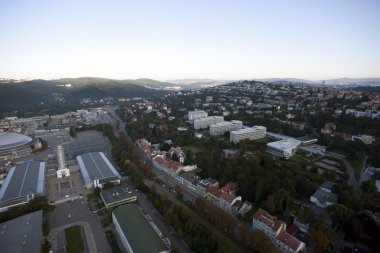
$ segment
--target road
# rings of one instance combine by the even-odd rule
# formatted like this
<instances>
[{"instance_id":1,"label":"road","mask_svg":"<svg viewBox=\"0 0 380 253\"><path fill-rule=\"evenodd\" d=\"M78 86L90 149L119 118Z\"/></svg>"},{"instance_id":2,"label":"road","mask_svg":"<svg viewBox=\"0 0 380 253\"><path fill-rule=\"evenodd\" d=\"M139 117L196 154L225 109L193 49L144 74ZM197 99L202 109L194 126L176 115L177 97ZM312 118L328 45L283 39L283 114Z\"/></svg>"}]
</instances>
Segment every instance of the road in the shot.
<instances>
[{"instance_id":1,"label":"road","mask_svg":"<svg viewBox=\"0 0 380 253\"><path fill-rule=\"evenodd\" d=\"M89 244L96 243L95 247L90 245L89 249L96 247L97 251L94 252L113 253L109 245L105 235L104 230L98 217L93 214L88 208L87 201L86 203L85 199L83 203L81 199L72 202L68 202L56 205L56 207L54 211L48 214L50 230L53 231L56 229L69 225L75 224L78 222L81 224L89 224L89 229L86 230L86 225L85 228L85 232L89 231L93 236L95 240L85 240L91 243Z\"/></svg>"},{"instance_id":2,"label":"road","mask_svg":"<svg viewBox=\"0 0 380 253\"><path fill-rule=\"evenodd\" d=\"M333 153L328 153L330 154L326 154L325 156L334 158L343 162L343 163L347 169L347 172L349 176L348 183L350 185L353 187L355 194L356 201L357 200L359 200L362 194L361 187L360 183L356 180L355 176L354 169L350 163L344 158L343 157L338 155L334 155Z\"/></svg>"},{"instance_id":3,"label":"road","mask_svg":"<svg viewBox=\"0 0 380 253\"><path fill-rule=\"evenodd\" d=\"M90 225L88 222L74 222L69 224L63 225L54 229L50 232L49 239L52 243L52 248L54 252L65 252L64 248L66 248L65 244L64 231L66 228L77 225L81 226L81 228L84 232L84 236L82 233L82 238L85 245L84 245L88 252L93 253L99 252L98 251L94 237L94 235Z\"/></svg>"},{"instance_id":4,"label":"road","mask_svg":"<svg viewBox=\"0 0 380 253\"><path fill-rule=\"evenodd\" d=\"M173 228L168 224L166 222L162 216L150 202L143 193L137 192L138 200L138 205L142 208L143 212L153 218L154 223L155 223L163 234L164 235L170 240L172 249L178 249L180 252L185 253L190 253L191 251L188 247L186 243L181 239Z\"/></svg>"}]
</instances>

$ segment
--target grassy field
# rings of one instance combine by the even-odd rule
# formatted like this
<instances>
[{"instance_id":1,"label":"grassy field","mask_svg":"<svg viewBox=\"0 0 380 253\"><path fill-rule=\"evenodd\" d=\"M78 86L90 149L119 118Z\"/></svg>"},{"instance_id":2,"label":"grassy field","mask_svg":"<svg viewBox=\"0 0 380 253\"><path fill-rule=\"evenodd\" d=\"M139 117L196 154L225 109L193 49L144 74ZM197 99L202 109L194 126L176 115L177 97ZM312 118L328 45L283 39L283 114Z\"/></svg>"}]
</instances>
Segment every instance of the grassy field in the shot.
<instances>
[{"instance_id":1,"label":"grassy field","mask_svg":"<svg viewBox=\"0 0 380 253\"><path fill-rule=\"evenodd\" d=\"M83 240L81 234L81 229L79 225L75 226L73 226L65 229L66 242L67 248L67 252L70 253L80 253L84 251L84 247Z\"/></svg>"}]
</instances>

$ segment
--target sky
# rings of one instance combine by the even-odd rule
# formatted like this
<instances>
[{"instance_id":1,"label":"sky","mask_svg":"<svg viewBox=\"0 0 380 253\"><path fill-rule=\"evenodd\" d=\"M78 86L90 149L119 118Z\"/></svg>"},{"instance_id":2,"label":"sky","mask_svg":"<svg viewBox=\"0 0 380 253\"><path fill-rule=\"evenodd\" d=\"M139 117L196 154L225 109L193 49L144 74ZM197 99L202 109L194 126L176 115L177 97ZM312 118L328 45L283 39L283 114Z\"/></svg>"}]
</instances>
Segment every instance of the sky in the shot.
<instances>
[{"instance_id":1,"label":"sky","mask_svg":"<svg viewBox=\"0 0 380 253\"><path fill-rule=\"evenodd\" d=\"M299 78L318 80L345 77L363 78L368 77L380 77L380 0L320 0L316 1L294 0L231 1L217 0L141 0L137 1L119 0L90 1L84 0L32 0L0 0L0 78L32 78L53 79L67 77L93 76L120 79L150 78L160 80L194 78L229 79L280 78Z\"/></svg>"}]
</instances>

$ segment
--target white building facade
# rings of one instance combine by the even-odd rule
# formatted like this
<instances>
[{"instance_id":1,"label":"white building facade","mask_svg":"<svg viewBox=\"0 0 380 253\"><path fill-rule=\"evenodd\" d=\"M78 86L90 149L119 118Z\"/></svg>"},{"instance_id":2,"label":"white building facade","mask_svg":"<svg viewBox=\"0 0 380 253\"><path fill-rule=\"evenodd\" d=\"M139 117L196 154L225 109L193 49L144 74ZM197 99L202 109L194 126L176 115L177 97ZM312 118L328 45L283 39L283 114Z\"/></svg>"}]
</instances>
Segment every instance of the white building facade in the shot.
<instances>
[{"instance_id":1,"label":"white building facade","mask_svg":"<svg viewBox=\"0 0 380 253\"><path fill-rule=\"evenodd\" d=\"M204 129L209 127L210 125L218 123L224 122L224 118L221 116L209 116L211 117L207 117L194 120L194 128L197 129Z\"/></svg>"},{"instance_id":2,"label":"white building facade","mask_svg":"<svg viewBox=\"0 0 380 253\"><path fill-rule=\"evenodd\" d=\"M266 136L266 127L260 126L255 126L251 128L240 129L235 131L231 131L230 136L230 141L236 143L237 143L240 141L245 139L252 140L263 138Z\"/></svg>"},{"instance_id":3,"label":"white building facade","mask_svg":"<svg viewBox=\"0 0 380 253\"><path fill-rule=\"evenodd\" d=\"M223 122L210 125L210 135L215 136L219 135L223 135L225 132L237 130L242 128L242 121L234 120L227 122Z\"/></svg>"},{"instance_id":4,"label":"white building facade","mask_svg":"<svg viewBox=\"0 0 380 253\"><path fill-rule=\"evenodd\" d=\"M204 118L208 116L207 112L206 112L202 110L198 110L196 111L189 111L187 116L189 121L192 122L197 119Z\"/></svg>"},{"instance_id":5,"label":"white building facade","mask_svg":"<svg viewBox=\"0 0 380 253\"><path fill-rule=\"evenodd\" d=\"M267 152L277 156L284 157L282 158L288 159L295 154L296 151L301 142L295 139L285 139L280 141L272 142L267 144Z\"/></svg>"}]
</instances>

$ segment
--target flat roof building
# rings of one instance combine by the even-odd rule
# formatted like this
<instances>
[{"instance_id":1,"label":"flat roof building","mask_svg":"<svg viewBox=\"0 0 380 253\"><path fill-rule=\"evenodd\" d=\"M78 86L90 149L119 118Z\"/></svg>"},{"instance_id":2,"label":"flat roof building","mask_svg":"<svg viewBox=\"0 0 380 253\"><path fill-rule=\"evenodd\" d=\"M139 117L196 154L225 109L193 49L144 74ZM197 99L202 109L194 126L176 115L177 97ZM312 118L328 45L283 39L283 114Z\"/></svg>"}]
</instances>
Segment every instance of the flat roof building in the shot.
<instances>
[{"instance_id":1,"label":"flat roof building","mask_svg":"<svg viewBox=\"0 0 380 253\"><path fill-rule=\"evenodd\" d=\"M224 117L220 116L209 116L211 117L207 117L194 120L194 128L197 129L204 129L209 127L210 125L223 122L224 121Z\"/></svg>"},{"instance_id":2,"label":"flat roof building","mask_svg":"<svg viewBox=\"0 0 380 253\"><path fill-rule=\"evenodd\" d=\"M207 112L206 112L202 110L197 110L195 111L189 111L187 116L189 121L192 122L197 119L204 118L208 116Z\"/></svg>"},{"instance_id":3,"label":"flat roof building","mask_svg":"<svg viewBox=\"0 0 380 253\"><path fill-rule=\"evenodd\" d=\"M86 188L98 187L102 188L105 183L110 182L120 182L120 175L104 154L103 152L90 152L92 153L87 153L76 157L80 170L83 179L85 183Z\"/></svg>"},{"instance_id":4,"label":"flat roof building","mask_svg":"<svg viewBox=\"0 0 380 253\"><path fill-rule=\"evenodd\" d=\"M324 208L330 205L335 204L336 204L338 199L338 195L334 193L332 193L332 189L334 185L334 183L327 181L322 184L310 198L310 201L320 207Z\"/></svg>"},{"instance_id":5,"label":"flat roof building","mask_svg":"<svg viewBox=\"0 0 380 253\"><path fill-rule=\"evenodd\" d=\"M284 157L282 158L288 159L295 154L296 151L301 142L295 139L285 139L280 141L272 142L267 144L267 152L277 156Z\"/></svg>"},{"instance_id":6,"label":"flat roof building","mask_svg":"<svg viewBox=\"0 0 380 253\"><path fill-rule=\"evenodd\" d=\"M18 164L10 169L6 178L0 190L0 209L6 209L10 207L27 203L36 196L44 194L45 174L45 162L33 161L30 161Z\"/></svg>"},{"instance_id":7,"label":"flat roof building","mask_svg":"<svg viewBox=\"0 0 380 253\"><path fill-rule=\"evenodd\" d=\"M128 252L135 253L156 253L160 252L164 253L169 252L169 247L163 242L162 235L153 221L148 221L140 210L137 205L133 204L128 204L117 207L112 213L113 222L115 226L116 231L122 242L123 246Z\"/></svg>"},{"instance_id":8,"label":"flat roof building","mask_svg":"<svg viewBox=\"0 0 380 253\"><path fill-rule=\"evenodd\" d=\"M241 142L239 141L247 139L249 140L253 140L263 138L266 136L266 127L262 126L255 126L251 128L238 129L240 130L232 131L230 133L230 141L236 143Z\"/></svg>"},{"instance_id":9,"label":"flat roof building","mask_svg":"<svg viewBox=\"0 0 380 253\"><path fill-rule=\"evenodd\" d=\"M216 136L217 135L222 135L226 132L240 129L241 127L242 129L242 121L237 120L233 120L231 121L227 121L210 125L210 135Z\"/></svg>"},{"instance_id":10,"label":"flat roof building","mask_svg":"<svg viewBox=\"0 0 380 253\"><path fill-rule=\"evenodd\" d=\"M2 223L0 223L0 240L1 252L23 253L36 252L41 252L42 226L42 210L39 210Z\"/></svg>"},{"instance_id":11,"label":"flat roof building","mask_svg":"<svg viewBox=\"0 0 380 253\"><path fill-rule=\"evenodd\" d=\"M121 205L129 203L132 203L137 201L137 196L131 189L124 185L122 186L116 187L105 190L101 190L100 195L101 198L106 208L107 209L115 207Z\"/></svg>"}]
</instances>

